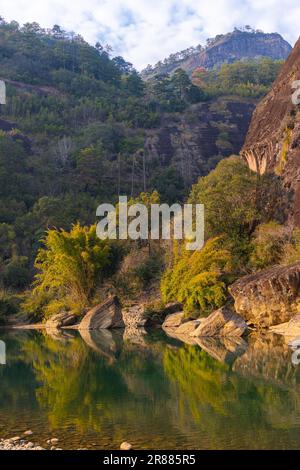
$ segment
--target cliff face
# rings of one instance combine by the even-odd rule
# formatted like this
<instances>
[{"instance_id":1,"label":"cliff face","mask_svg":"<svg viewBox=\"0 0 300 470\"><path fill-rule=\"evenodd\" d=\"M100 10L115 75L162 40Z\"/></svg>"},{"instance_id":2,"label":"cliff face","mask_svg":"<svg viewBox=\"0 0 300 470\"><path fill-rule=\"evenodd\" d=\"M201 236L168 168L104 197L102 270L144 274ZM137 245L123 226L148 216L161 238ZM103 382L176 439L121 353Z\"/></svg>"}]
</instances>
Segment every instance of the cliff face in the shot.
<instances>
[{"instance_id":1,"label":"cliff face","mask_svg":"<svg viewBox=\"0 0 300 470\"><path fill-rule=\"evenodd\" d=\"M191 48L181 53L173 54L167 59L153 67L149 67L142 72L142 77L148 79L157 74L170 74L178 68L183 68L186 72L191 73L198 67L203 67L208 70L220 66L225 63L233 63L240 60L248 60L266 57L276 60L286 59L291 51L291 45L286 41L277 33L249 32L236 30L225 35L220 35L209 41L208 45L204 48L199 47L195 48Z\"/></svg>"},{"instance_id":2,"label":"cliff face","mask_svg":"<svg viewBox=\"0 0 300 470\"><path fill-rule=\"evenodd\" d=\"M268 57L274 59L285 59L291 51L291 46L277 33L268 34L262 33L250 33L237 31L232 33L228 36L218 41L196 56L193 56L184 63L182 67L188 71L194 70L198 66L208 69L221 66L224 63L232 63L239 60L252 59L264 57Z\"/></svg>"},{"instance_id":3,"label":"cliff face","mask_svg":"<svg viewBox=\"0 0 300 470\"><path fill-rule=\"evenodd\" d=\"M157 161L157 167L163 167L173 166L179 171L186 185L192 184L201 176L205 175L214 168L219 160L232 154L238 154L243 144L251 119L252 113L255 107L256 101L251 99L231 98L219 98L208 103L201 103L190 106L182 113L163 115L161 127L148 131L145 143L145 150L148 162L153 166L153 162Z\"/></svg>"},{"instance_id":4,"label":"cliff face","mask_svg":"<svg viewBox=\"0 0 300 470\"><path fill-rule=\"evenodd\" d=\"M299 39L268 95L259 103L253 115L252 120L241 155L247 162L250 168L262 174L267 171L274 172L282 177L284 186L292 201L287 216L290 223L294 225L300 226L300 106L293 104L292 97L293 93L292 86L293 82L300 79L300 39Z\"/></svg>"}]
</instances>

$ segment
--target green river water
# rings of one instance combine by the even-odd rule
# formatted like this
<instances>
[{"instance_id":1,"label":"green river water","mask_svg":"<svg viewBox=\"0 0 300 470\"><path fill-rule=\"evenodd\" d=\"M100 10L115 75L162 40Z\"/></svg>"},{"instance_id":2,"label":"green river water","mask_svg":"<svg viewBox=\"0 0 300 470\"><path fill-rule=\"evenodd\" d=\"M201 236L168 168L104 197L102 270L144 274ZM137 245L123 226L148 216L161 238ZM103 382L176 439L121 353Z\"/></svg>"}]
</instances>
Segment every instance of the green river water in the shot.
<instances>
[{"instance_id":1,"label":"green river water","mask_svg":"<svg viewBox=\"0 0 300 470\"><path fill-rule=\"evenodd\" d=\"M124 440L131 442L135 449L300 449L300 365L295 365L295 355L280 336L253 335L246 341L206 339L190 345L168 337L160 330L132 335L122 332L86 332L82 337L77 330L54 335L36 331L0 330L0 340L6 344L6 364L0 365L0 437L12 437L30 429L34 432L30 440L44 446L48 438L57 437L61 448L117 449Z\"/></svg>"}]
</instances>

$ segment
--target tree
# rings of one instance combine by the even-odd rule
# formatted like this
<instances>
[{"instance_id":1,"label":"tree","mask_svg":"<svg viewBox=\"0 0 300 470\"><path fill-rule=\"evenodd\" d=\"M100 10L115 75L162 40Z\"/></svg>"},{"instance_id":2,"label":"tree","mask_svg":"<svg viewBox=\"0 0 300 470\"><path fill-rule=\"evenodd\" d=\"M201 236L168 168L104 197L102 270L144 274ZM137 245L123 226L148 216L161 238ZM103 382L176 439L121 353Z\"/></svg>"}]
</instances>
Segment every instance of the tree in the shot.
<instances>
[{"instance_id":1,"label":"tree","mask_svg":"<svg viewBox=\"0 0 300 470\"><path fill-rule=\"evenodd\" d=\"M251 244L253 250L250 257L250 265L255 269L262 269L279 263L285 250L285 243L287 239L287 229L275 221L269 221L271 222L259 225L255 231L252 239Z\"/></svg>"},{"instance_id":2,"label":"tree","mask_svg":"<svg viewBox=\"0 0 300 470\"><path fill-rule=\"evenodd\" d=\"M278 206L278 201L282 201L281 194L281 182L276 178L267 174L261 176L254 172L238 157L234 156L221 161L214 170L210 172L208 176L203 177L193 186L188 202L195 204L204 204L205 210L205 234L206 238L224 235L224 241L236 261L236 270L243 269L248 264L251 251L251 238L258 225L276 219L277 214L281 212Z\"/></svg>"},{"instance_id":3,"label":"tree","mask_svg":"<svg viewBox=\"0 0 300 470\"><path fill-rule=\"evenodd\" d=\"M95 293L96 288L100 286L105 277L113 272L117 261L116 253L108 241L101 241L96 234L96 226L83 227L76 223L70 231L52 229L48 231L43 241L44 247L39 249L35 262L36 274L32 292L23 305L25 311L41 314L47 317L63 308L76 313L81 313L83 308L89 305Z\"/></svg>"},{"instance_id":4,"label":"tree","mask_svg":"<svg viewBox=\"0 0 300 470\"><path fill-rule=\"evenodd\" d=\"M221 275L230 270L230 264L231 260L230 253L223 247L221 238L215 238L208 240L202 250L192 252L182 249L178 251L178 246L175 244L174 260L171 266L165 273L162 279L161 288L162 297L165 302L176 301L183 303L185 312L190 315L199 316L199 312L204 315L221 306L226 302L227 297L226 284Z\"/></svg>"}]
</instances>

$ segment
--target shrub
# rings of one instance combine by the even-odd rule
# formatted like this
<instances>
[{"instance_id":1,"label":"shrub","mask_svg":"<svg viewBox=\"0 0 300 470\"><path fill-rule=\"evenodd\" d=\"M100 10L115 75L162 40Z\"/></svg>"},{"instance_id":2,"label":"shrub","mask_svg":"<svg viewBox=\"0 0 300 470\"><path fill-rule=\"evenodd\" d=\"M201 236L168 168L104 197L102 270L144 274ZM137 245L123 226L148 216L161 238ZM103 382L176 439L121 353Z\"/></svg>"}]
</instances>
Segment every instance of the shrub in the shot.
<instances>
[{"instance_id":1,"label":"shrub","mask_svg":"<svg viewBox=\"0 0 300 470\"><path fill-rule=\"evenodd\" d=\"M173 265L165 272L161 284L161 290L163 302L176 301L183 303L185 311L189 314L199 314L199 310L202 314L207 314L223 305L226 301L227 295L227 289L224 274L229 273L231 262L231 257L229 252L222 247L222 239L219 237L208 240L202 250L193 252L183 250L182 253L175 252Z\"/></svg>"},{"instance_id":2,"label":"shrub","mask_svg":"<svg viewBox=\"0 0 300 470\"><path fill-rule=\"evenodd\" d=\"M0 290L0 321L1 323L5 322L7 316L17 313L18 309L18 307L16 299L13 295L8 292L4 290Z\"/></svg>"},{"instance_id":3,"label":"shrub","mask_svg":"<svg viewBox=\"0 0 300 470\"><path fill-rule=\"evenodd\" d=\"M134 273L141 287L144 288L148 287L150 284L159 279L163 268L162 257L157 253L152 253L144 262L144 263L137 267L134 271Z\"/></svg>"},{"instance_id":4,"label":"shrub","mask_svg":"<svg viewBox=\"0 0 300 470\"><path fill-rule=\"evenodd\" d=\"M251 243L252 251L250 258L250 266L256 270L259 269L263 269L269 266L279 263L283 255L286 238L286 228L274 221L271 222L259 225L255 232Z\"/></svg>"},{"instance_id":5,"label":"shrub","mask_svg":"<svg viewBox=\"0 0 300 470\"><path fill-rule=\"evenodd\" d=\"M300 229L295 229L290 239L285 245L281 259L281 263L286 265L287 264L291 264L300 261Z\"/></svg>"},{"instance_id":6,"label":"shrub","mask_svg":"<svg viewBox=\"0 0 300 470\"><path fill-rule=\"evenodd\" d=\"M23 257L15 256L5 265L2 271L2 276L3 282L5 287L9 287L15 289L21 289L27 286L30 282L30 271L28 267L28 257Z\"/></svg>"},{"instance_id":7,"label":"shrub","mask_svg":"<svg viewBox=\"0 0 300 470\"><path fill-rule=\"evenodd\" d=\"M276 177L272 179L269 175L260 176L254 172L238 157L233 156L221 161L214 170L210 172L208 176L202 177L193 187L188 202L195 204L205 204L205 237L209 238L223 235L225 244L232 254L236 270L241 272L248 263L251 250L250 241L252 235L259 223L266 222L273 218L278 204L280 187Z\"/></svg>"}]
</instances>

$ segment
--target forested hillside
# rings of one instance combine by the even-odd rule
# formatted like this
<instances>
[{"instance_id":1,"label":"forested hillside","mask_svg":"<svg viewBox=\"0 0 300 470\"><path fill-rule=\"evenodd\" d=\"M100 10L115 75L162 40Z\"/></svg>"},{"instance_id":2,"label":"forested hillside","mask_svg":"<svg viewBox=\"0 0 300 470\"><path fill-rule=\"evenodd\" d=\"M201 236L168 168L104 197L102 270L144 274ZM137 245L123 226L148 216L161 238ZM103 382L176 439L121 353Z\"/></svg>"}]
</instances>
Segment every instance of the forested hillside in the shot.
<instances>
[{"instance_id":1,"label":"forested hillside","mask_svg":"<svg viewBox=\"0 0 300 470\"><path fill-rule=\"evenodd\" d=\"M15 22L0 21L0 78L7 84L7 104L0 107L0 280L5 287L22 290L32 279L34 259L45 229L51 227L61 227L69 229L72 223L89 224L95 222L95 208L102 202L116 201L119 194L136 196L142 191L158 190L162 200L173 202L183 199L198 176L207 174L223 157L239 151L257 98L266 92L277 74L280 63L270 61L254 64L229 66L207 77L195 76L192 82L184 71L179 70L171 77L159 76L145 84L133 67L120 57L113 57L109 48L98 43L93 47L76 34L64 32L57 24L50 30L44 30L35 22L21 27Z\"/></svg>"}]
</instances>

